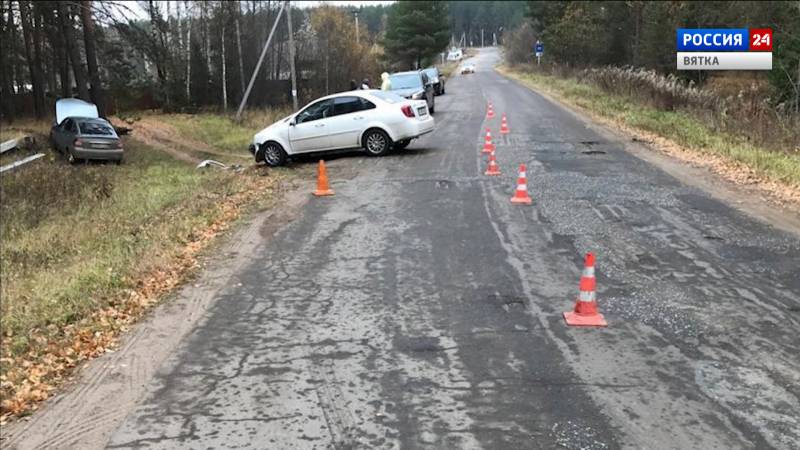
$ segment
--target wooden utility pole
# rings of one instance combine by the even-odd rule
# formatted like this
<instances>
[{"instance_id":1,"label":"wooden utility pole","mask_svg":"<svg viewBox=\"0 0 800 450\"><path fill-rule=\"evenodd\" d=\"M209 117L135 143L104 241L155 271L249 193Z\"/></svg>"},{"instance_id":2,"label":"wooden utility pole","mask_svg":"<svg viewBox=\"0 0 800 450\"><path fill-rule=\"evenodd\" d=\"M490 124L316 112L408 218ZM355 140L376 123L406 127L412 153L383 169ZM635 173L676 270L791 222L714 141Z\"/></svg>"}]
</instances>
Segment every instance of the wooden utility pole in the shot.
<instances>
[{"instance_id":1,"label":"wooden utility pole","mask_svg":"<svg viewBox=\"0 0 800 450\"><path fill-rule=\"evenodd\" d=\"M292 16L290 1L286 0L286 5L288 10L287 14L288 36L291 80L292 92L293 111L297 111L298 107L297 88L295 66L295 49L293 37Z\"/></svg>"},{"instance_id":2,"label":"wooden utility pole","mask_svg":"<svg viewBox=\"0 0 800 450\"><path fill-rule=\"evenodd\" d=\"M274 22L266 42L265 43L246 90L237 111L236 120L240 119L243 110L253 86L258 73L265 57L273 36L285 7L285 3L282 5Z\"/></svg>"}]
</instances>

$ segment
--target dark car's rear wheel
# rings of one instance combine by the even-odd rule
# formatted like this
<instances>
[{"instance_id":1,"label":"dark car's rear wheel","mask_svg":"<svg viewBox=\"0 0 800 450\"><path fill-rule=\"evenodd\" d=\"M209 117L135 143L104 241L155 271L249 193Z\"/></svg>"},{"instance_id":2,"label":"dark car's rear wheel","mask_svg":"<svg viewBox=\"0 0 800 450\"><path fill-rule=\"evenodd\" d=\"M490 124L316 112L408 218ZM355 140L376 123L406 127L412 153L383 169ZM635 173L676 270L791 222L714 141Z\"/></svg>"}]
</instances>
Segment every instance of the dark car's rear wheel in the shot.
<instances>
[{"instance_id":1,"label":"dark car's rear wheel","mask_svg":"<svg viewBox=\"0 0 800 450\"><path fill-rule=\"evenodd\" d=\"M381 156L387 153L391 149L392 145L391 139L389 137L385 132L379 129L370 129L364 134L362 142L364 147L369 155L374 156Z\"/></svg>"},{"instance_id":2,"label":"dark car's rear wheel","mask_svg":"<svg viewBox=\"0 0 800 450\"><path fill-rule=\"evenodd\" d=\"M282 146L275 142L268 142L263 144L258 148L261 155L260 159L264 161L267 165L272 167L284 165L286 162L288 157Z\"/></svg>"},{"instance_id":3,"label":"dark car's rear wheel","mask_svg":"<svg viewBox=\"0 0 800 450\"><path fill-rule=\"evenodd\" d=\"M401 140L394 143L394 146L393 146L395 150L401 150L405 148L410 144L411 140L412 139L404 139L406 140Z\"/></svg>"}]
</instances>

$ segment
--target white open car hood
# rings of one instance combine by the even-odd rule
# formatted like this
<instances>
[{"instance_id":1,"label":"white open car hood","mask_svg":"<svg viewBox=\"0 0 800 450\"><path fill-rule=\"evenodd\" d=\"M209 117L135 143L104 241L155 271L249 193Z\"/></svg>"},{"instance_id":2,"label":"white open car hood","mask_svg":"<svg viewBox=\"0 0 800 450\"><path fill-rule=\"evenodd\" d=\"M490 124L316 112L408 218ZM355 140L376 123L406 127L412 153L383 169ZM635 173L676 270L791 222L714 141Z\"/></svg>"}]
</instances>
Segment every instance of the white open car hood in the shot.
<instances>
[{"instance_id":1,"label":"white open car hood","mask_svg":"<svg viewBox=\"0 0 800 450\"><path fill-rule=\"evenodd\" d=\"M56 123L61 124L66 118L73 117L99 118L99 114L96 105L79 99L68 98L58 100L55 105L56 111Z\"/></svg>"}]
</instances>

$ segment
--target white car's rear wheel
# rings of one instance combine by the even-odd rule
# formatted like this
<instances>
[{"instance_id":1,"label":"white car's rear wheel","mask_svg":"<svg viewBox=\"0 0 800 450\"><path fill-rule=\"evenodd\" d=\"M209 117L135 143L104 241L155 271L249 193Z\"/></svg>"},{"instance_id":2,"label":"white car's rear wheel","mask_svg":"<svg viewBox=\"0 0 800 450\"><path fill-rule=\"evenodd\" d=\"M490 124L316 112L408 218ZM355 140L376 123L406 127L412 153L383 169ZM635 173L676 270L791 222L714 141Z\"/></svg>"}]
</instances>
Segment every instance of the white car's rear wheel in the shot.
<instances>
[{"instance_id":1,"label":"white car's rear wheel","mask_svg":"<svg viewBox=\"0 0 800 450\"><path fill-rule=\"evenodd\" d=\"M391 139L389 137L384 131L377 129L371 129L365 133L362 142L368 154L372 156L381 156L387 153L391 149L392 145Z\"/></svg>"},{"instance_id":2,"label":"white car's rear wheel","mask_svg":"<svg viewBox=\"0 0 800 450\"><path fill-rule=\"evenodd\" d=\"M287 155L283 148L278 144L274 142L267 142L262 144L260 150L262 153L262 158L267 165L272 167L284 165L287 159Z\"/></svg>"}]
</instances>

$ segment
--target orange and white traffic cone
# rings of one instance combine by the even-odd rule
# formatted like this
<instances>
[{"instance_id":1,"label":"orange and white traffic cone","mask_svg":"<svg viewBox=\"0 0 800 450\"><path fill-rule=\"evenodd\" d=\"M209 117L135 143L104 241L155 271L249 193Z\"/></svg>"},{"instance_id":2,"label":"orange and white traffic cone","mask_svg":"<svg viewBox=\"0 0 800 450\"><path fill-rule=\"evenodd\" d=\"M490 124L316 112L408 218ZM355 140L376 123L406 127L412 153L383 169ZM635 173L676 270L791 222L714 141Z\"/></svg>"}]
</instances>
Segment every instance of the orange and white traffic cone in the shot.
<instances>
[{"instance_id":1,"label":"orange and white traffic cone","mask_svg":"<svg viewBox=\"0 0 800 450\"><path fill-rule=\"evenodd\" d=\"M313 195L318 196L330 196L334 195L334 191L330 189L327 174L325 165L323 160L319 160L318 171L317 189L313 193Z\"/></svg>"},{"instance_id":2,"label":"orange and white traffic cone","mask_svg":"<svg viewBox=\"0 0 800 450\"><path fill-rule=\"evenodd\" d=\"M507 124L507 121L505 113L502 116L500 131L501 134L508 134L510 131Z\"/></svg>"},{"instance_id":3,"label":"orange and white traffic cone","mask_svg":"<svg viewBox=\"0 0 800 450\"><path fill-rule=\"evenodd\" d=\"M493 176L501 175L501 172L499 166L496 161L495 152L493 149L489 155L489 160L487 169L484 175Z\"/></svg>"},{"instance_id":4,"label":"orange and white traffic cone","mask_svg":"<svg viewBox=\"0 0 800 450\"><path fill-rule=\"evenodd\" d=\"M526 176L526 168L525 164L521 164L519 170L519 175L515 192L514 196L509 200L513 203L530 205L532 204L532 200L528 194Z\"/></svg>"},{"instance_id":5,"label":"orange and white traffic cone","mask_svg":"<svg viewBox=\"0 0 800 450\"><path fill-rule=\"evenodd\" d=\"M495 116L491 102L489 102L488 107L488 109L486 117L487 119L491 119L495 117Z\"/></svg>"},{"instance_id":6,"label":"orange and white traffic cone","mask_svg":"<svg viewBox=\"0 0 800 450\"><path fill-rule=\"evenodd\" d=\"M602 314L599 313L596 300L595 293L596 284L594 267L595 263L595 256L591 253L587 253L585 257L585 265L582 276L580 280L579 295L573 311L562 313L568 326L574 326L606 327L607 323Z\"/></svg>"},{"instance_id":7,"label":"orange and white traffic cone","mask_svg":"<svg viewBox=\"0 0 800 450\"><path fill-rule=\"evenodd\" d=\"M491 133L489 128L486 128L486 133L484 147L483 145L482 153L490 153L495 150L495 147L492 141Z\"/></svg>"}]
</instances>

